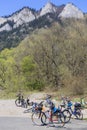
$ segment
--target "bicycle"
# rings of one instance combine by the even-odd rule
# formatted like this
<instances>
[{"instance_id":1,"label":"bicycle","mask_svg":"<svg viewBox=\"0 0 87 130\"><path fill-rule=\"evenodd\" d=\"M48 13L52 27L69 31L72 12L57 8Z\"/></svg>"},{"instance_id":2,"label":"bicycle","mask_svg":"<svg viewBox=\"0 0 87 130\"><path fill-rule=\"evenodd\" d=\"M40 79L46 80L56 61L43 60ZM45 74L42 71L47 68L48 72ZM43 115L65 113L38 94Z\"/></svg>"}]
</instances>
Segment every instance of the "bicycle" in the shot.
<instances>
[{"instance_id":1,"label":"bicycle","mask_svg":"<svg viewBox=\"0 0 87 130\"><path fill-rule=\"evenodd\" d=\"M65 121L65 123L68 123L70 120L71 119L71 115L70 111L66 108L66 106L62 104L61 106L60 104L61 112L63 113Z\"/></svg>"},{"instance_id":2,"label":"bicycle","mask_svg":"<svg viewBox=\"0 0 87 130\"><path fill-rule=\"evenodd\" d=\"M30 107L26 110L24 110L24 113L34 112L36 107L36 106L39 104L35 102L31 102L27 105Z\"/></svg>"},{"instance_id":3,"label":"bicycle","mask_svg":"<svg viewBox=\"0 0 87 130\"><path fill-rule=\"evenodd\" d=\"M52 124L54 126L58 125L56 126L61 127L63 127L65 124L65 120L64 115L61 110L60 108L53 107L51 110L53 111L48 110L43 113L42 113L41 117L41 121L42 121L44 125L51 125ZM45 119L44 120L44 118L45 118Z\"/></svg>"},{"instance_id":4,"label":"bicycle","mask_svg":"<svg viewBox=\"0 0 87 130\"><path fill-rule=\"evenodd\" d=\"M41 105L36 105L36 107L34 113L32 115L32 122L37 125L41 125L41 124L46 125L50 124L48 123L56 124L61 127L62 127L66 124L65 123L69 122L70 118L68 117L70 117L70 113L69 110L66 109L62 111L60 107L56 108L53 102L50 100L51 96L47 96L46 101L49 105L50 107L50 109L46 111L47 110L45 110L43 105L39 106ZM52 109L52 114L51 112ZM41 102L40 104L42 104Z\"/></svg>"},{"instance_id":5,"label":"bicycle","mask_svg":"<svg viewBox=\"0 0 87 130\"><path fill-rule=\"evenodd\" d=\"M65 116L66 120L66 122L67 124L70 120L72 116L75 116L76 119L83 119L83 114L81 110L82 107L81 103L77 103L77 102L74 104L74 108L72 108L73 104L70 99L70 97L66 97L65 100L65 104L63 104L64 109L65 108L63 112Z\"/></svg>"},{"instance_id":6,"label":"bicycle","mask_svg":"<svg viewBox=\"0 0 87 130\"><path fill-rule=\"evenodd\" d=\"M75 102L74 107L72 110L72 105L67 107L67 110L69 110L71 114L70 117L71 119L72 115L75 116L76 119L82 120L83 118L83 114L81 110L81 104L80 103L76 103Z\"/></svg>"},{"instance_id":7,"label":"bicycle","mask_svg":"<svg viewBox=\"0 0 87 130\"><path fill-rule=\"evenodd\" d=\"M17 94L17 99L15 101L16 106L19 107L27 107L26 102L22 94L20 93Z\"/></svg>"},{"instance_id":8,"label":"bicycle","mask_svg":"<svg viewBox=\"0 0 87 130\"><path fill-rule=\"evenodd\" d=\"M44 123L45 121L41 119L41 118L43 114L43 119L46 119L45 115L46 116L44 112L43 111L43 103L42 105L43 101L42 101L38 104L39 103L35 104L35 105L33 109L33 113L32 114L31 119L34 125L40 126L45 124Z\"/></svg>"},{"instance_id":9,"label":"bicycle","mask_svg":"<svg viewBox=\"0 0 87 130\"><path fill-rule=\"evenodd\" d=\"M55 107L55 104L52 102L50 98L52 97L50 95L47 95L46 102L49 105L49 110L46 111L44 110L44 114L42 114L42 116L41 116L41 120L43 122L44 125L48 125L51 124L55 126L55 125L62 127L65 125L65 118L64 118L64 115L63 113L59 107L57 108L57 107ZM44 114L46 114L44 115ZM43 117L45 117L43 118ZM44 118L46 118L44 119ZM45 121L45 122L44 121Z\"/></svg>"}]
</instances>

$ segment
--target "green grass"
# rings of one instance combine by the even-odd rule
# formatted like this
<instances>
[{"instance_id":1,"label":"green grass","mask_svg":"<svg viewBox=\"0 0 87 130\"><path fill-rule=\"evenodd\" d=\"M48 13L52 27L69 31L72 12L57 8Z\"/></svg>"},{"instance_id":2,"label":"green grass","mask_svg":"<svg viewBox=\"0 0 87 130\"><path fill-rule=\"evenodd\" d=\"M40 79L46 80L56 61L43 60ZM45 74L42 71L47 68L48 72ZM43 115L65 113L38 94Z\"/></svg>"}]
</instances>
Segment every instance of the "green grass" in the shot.
<instances>
[{"instance_id":1,"label":"green grass","mask_svg":"<svg viewBox=\"0 0 87 130\"><path fill-rule=\"evenodd\" d=\"M16 97L16 93L4 91L0 91L0 99L14 99Z\"/></svg>"},{"instance_id":2,"label":"green grass","mask_svg":"<svg viewBox=\"0 0 87 130\"><path fill-rule=\"evenodd\" d=\"M22 90L22 94L23 94L25 98L29 96L30 94L35 93L39 93L37 92L42 93L44 92L45 93L51 94L53 98L53 99L60 100L61 100L61 96L63 96L70 97L73 102L80 102L80 98L84 96L85 95L73 95L69 89L67 88L59 89L58 91L54 90L52 88L50 89L46 89L43 91L34 91L24 90L26 91ZM18 92L11 92L7 90L1 90L0 93L0 99L15 99Z\"/></svg>"},{"instance_id":3,"label":"green grass","mask_svg":"<svg viewBox=\"0 0 87 130\"><path fill-rule=\"evenodd\" d=\"M18 92L12 92L4 90L3 90L1 91L0 92L0 99L13 99L17 98L17 96ZM29 91L22 91L22 93L25 99L26 98L31 94L34 93L38 93L38 91L31 91L27 90Z\"/></svg>"},{"instance_id":4,"label":"green grass","mask_svg":"<svg viewBox=\"0 0 87 130\"><path fill-rule=\"evenodd\" d=\"M82 119L85 120L87 121L87 118Z\"/></svg>"}]
</instances>

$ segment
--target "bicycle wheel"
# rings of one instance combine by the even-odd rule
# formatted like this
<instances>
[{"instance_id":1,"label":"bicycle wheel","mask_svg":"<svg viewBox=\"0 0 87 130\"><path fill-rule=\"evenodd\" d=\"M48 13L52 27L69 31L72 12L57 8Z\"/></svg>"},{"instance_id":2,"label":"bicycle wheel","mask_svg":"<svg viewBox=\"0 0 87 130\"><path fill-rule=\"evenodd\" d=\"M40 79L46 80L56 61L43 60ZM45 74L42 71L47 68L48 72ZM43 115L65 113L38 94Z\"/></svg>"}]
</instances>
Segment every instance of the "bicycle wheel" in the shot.
<instances>
[{"instance_id":1,"label":"bicycle wheel","mask_svg":"<svg viewBox=\"0 0 87 130\"><path fill-rule=\"evenodd\" d=\"M43 124L41 120L41 116L42 112L38 111L36 111L32 114L31 119L32 121L35 125L40 126Z\"/></svg>"},{"instance_id":2,"label":"bicycle wheel","mask_svg":"<svg viewBox=\"0 0 87 130\"><path fill-rule=\"evenodd\" d=\"M17 107L21 107L22 105L21 100L17 99L16 98L15 103Z\"/></svg>"},{"instance_id":3,"label":"bicycle wheel","mask_svg":"<svg viewBox=\"0 0 87 130\"><path fill-rule=\"evenodd\" d=\"M79 108L78 111L77 109L75 115L77 119L82 120L83 118L83 114Z\"/></svg>"},{"instance_id":4,"label":"bicycle wheel","mask_svg":"<svg viewBox=\"0 0 87 130\"><path fill-rule=\"evenodd\" d=\"M69 122L71 118L71 114L70 111L65 109L64 111L63 109L63 113L65 120L64 119L65 123L68 123Z\"/></svg>"},{"instance_id":5,"label":"bicycle wheel","mask_svg":"<svg viewBox=\"0 0 87 130\"><path fill-rule=\"evenodd\" d=\"M41 119L41 123L42 121L43 125L48 125L49 123L49 117L47 116L47 112L45 113L46 112L42 112Z\"/></svg>"},{"instance_id":6,"label":"bicycle wheel","mask_svg":"<svg viewBox=\"0 0 87 130\"><path fill-rule=\"evenodd\" d=\"M58 127L63 127L65 124L65 119L63 113L55 113L57 114L53 114L52 117L53 124ZM56 119L55 120L55 118L56 118Z\"/></svg>"}]
</instances>

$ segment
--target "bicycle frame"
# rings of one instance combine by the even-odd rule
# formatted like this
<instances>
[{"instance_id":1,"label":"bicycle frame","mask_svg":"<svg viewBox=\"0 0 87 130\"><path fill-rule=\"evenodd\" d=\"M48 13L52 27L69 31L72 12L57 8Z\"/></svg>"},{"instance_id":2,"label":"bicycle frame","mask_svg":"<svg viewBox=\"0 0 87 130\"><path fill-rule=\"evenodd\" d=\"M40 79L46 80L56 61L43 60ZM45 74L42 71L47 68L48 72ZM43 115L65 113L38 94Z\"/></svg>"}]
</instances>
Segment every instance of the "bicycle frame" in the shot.
<instances>
[{"instance_id":1,"label":"bicycle frame","mask_svg":"<svg viewBox=\"0 0 87 130\"><path fill-rule=\"evenodd\" d=\"M61 110L58 110L60 109L55 107L54 110L56 111L50 110L44 111L44 112L46 116L46 118L48 122L46 123L43 124L49 124L50 123L58 125L63 127L65 125L64 116Z\"/></svg>"},{"instance_id":2,"label":"bicycle frame","mask_svg":"<svg viewBox=\"0 0 87 130\"><path fill-rule=\"evenodd\" d=\"M77 116L75 115L81 113L77 111L81 109L74 109L76 108L72 109L72 107L68 107L70 108L66 108L70 111L72 117L72 115Z\"/></svg>"}]
</instances>

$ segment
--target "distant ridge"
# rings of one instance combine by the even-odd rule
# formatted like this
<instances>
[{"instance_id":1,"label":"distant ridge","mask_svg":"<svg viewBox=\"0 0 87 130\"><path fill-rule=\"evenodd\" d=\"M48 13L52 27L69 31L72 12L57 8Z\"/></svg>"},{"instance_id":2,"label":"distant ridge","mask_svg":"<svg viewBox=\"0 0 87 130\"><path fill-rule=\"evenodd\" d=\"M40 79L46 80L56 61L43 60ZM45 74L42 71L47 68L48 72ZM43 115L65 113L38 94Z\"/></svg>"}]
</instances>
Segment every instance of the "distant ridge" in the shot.
<instances>
[{"instance_id":1,"label":"distant ridge","mask_svg":"<svg viewBox=\"0 0 87 130\"><path fill-rule=\"evenodd\" d=\"M58 22L61 24L61 20L69 19L73 19L71 18L78 20L78 19L83 21L85 18L86 14L85 14L73 4L71 3L67 3L65 6L64 4L59 6L57 6L50 2L49 2L39 10L37 10L37 11L28 7L24 7L21 9L8 16L2 17L0 17L0 50L4 50L2 49L7 48L15 47L26 37L32 33L33 31L38 30L42 28L49 28L53 23Z\"/></svg>"},{"instance_id":2,"label":"distant ridge","mask_svg":"<svg viewBox=\"0 0 87 130\"><path fill-rule=\"evenodd\" d=\"M28 7L24 7L21 9L17 11L11 15L3 17L0 18L0 32L3 31L9 31L13 29L18 27L23 24L26 23L33 21L49 13L56 14L59 16L57 17L68 18L72 18L83 19L84 17L84 16L83 12L74 5L75 4L69 3L65 5L57 6L50 2L48 2L42 9L37 11ZM7 22L10 21L10 22L12 26L9 26L11 25Z\"/></svg>"}]
</instances>

